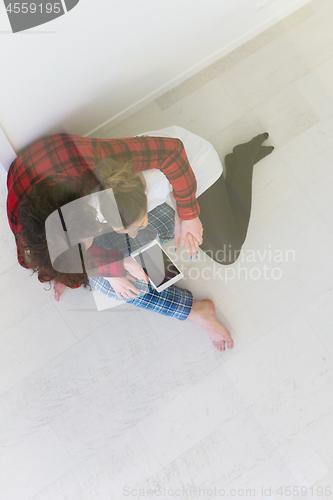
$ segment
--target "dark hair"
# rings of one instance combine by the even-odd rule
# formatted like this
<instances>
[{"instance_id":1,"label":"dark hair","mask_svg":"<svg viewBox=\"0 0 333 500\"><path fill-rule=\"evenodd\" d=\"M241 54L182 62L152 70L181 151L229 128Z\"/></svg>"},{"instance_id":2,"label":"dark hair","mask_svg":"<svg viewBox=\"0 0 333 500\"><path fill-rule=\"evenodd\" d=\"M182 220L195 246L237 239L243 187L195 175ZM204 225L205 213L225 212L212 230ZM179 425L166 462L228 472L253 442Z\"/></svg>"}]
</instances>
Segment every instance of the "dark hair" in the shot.
<instances>
[{"instance_id":1,"label":"dark hair","mask_svg":"<svg viewBox=\"0 0 333 500\"><path fill-rule=\"evenodd\" d=\"M139 174L133 168L130 162L124 163L117 162L111 158L107 158L98 162L94 173L99 181L103 189L112 188L122 222L125 229L135 222L141 217L147 213L147 199L145 193L145 187ZM105 218L111 225L115 224L115 220L113 211L113 207L108 204L108 197L100 197L100 209Z\"/></svg>"},{"instance_id":2,"label":"dark hair","mask_svg":"<svg viewBox=\"0 0 333 500\"><path fill-rule=\"evenodd\" d=\"M28 267L33 269L34 273L38 272L38 276L41 281L48 282L56 280L65 284L70 287L74 287L82 283L85 287L89 284L87 273L64 273L57 271L52 267L46 238L45 221L50 214L59 208L89 193L82 183L72 180L52 183L50 179L39 181L30 191L21 204L18 211L18 219L21 226L20 237L21 245L25 251L25 261ZM74 222L73 227L78 229L82 237L90 235L84 232L87 228L91 235L92 228L97 228L101 224L96 220L94 207L87 207L84 217L84 224L79 224L76 220L75 210L71 216Z\"/></svg>"},{"instance_id":3,"label":"dark hair","mask_svg":"<svg viewBox=\"0 0 333 500\"><path fill-rule=\"evenodd\" d=\"M46 237L45 222L49 215L59 208L92 192L84 183L75 179L59 181L57 177L49 176L48 178L38 182L34 185L21 203L18 212L18 219L21 226L20 235L20 242L25 252L25 261L28 267L38 274L40 281L48 282L55 280L63 283L70 287L74 287L80 284L89 285L87 273L63 273L54 269L51 262ZM110 158L100 161L96 160L96 168L92 171L96 178L96 190L104 190L112 188L124 229L137 221L139 217L147 212L147 202L144 185L139 174L135 172L130 163L120 163ZM75 224L70 227L77 227L80 234L84 238L84 227L90 232L100 224L96 219L95 210L91 207L85 211L86 218L82 224L82 211L79 218L75 222L75 213L71 214ZM100 201L100 208L105 218L112 227L112 220L120 220L114 217L114 211L108 202L108 198L101 196ZM68 263L73 256L70 250L63 257ZM83 246L84 260L92 262L92 258L85 253Z\"/></svg>"}]
</instances>

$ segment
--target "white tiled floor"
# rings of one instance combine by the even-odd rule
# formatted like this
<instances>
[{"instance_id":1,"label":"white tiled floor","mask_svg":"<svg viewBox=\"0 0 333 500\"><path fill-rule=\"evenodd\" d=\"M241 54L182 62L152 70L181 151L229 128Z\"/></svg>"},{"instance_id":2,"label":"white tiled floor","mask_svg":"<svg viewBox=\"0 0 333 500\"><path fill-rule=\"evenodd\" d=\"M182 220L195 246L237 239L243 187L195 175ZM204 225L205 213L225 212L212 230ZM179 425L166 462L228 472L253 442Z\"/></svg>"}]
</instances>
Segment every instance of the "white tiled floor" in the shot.
<instances>
[{"instance_id":1,"label":"white tiled floor","mask_svg":"<svg viewBox=\"0 0 333 500\"><path fill-rule=\"evenodd\" d=\"M183 284L199 299L209 297L215 301L218 317L230 328L236 345L232 351L216 352L201 327L124 305L98 313L94 312L92 298L87 290L67 290L58 304L36 279L16 264L14 242L4 215L5 179L1 178L1 239L0 412L0 500L123 500L127 498L283 498L276 491L291 492L288 498L333 499L333 258L333 9L331 0L314 1L116 126L101 128L96 137L125 137L175 124L185 127L211 141L222 158L236 145L267 129L276 151L255 166L253 184L253 206L248 235L239 260L227 268L214 263L201 252L199 262L186 262ZM198 280L196 272L206 267L210 272L208 280ZM269 269L265 279L263 265Z\"/></svg>"}]
</instances>

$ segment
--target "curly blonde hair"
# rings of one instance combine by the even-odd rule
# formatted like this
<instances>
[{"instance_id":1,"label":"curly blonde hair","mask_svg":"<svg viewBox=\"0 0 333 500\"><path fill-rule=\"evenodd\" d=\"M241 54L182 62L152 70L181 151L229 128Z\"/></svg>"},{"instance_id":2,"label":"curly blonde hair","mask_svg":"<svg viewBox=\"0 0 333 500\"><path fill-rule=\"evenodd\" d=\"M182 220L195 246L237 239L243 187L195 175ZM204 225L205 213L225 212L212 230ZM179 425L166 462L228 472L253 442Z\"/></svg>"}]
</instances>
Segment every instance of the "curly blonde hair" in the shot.
<instances>
[{"instance_id":1,"label":"curly blonde hair","mask_svg":"<svg viewBox=\"0 0 333 500\"><path fill-rule=\"evenodd\" d=\"M139 173L135 171L130 162L124 163L120 163L110 158L99 161L94 172L102 188L107 189L112 188L115 197L122 222L125 229L137 221L147 213L147 201L144 184ZM108 222L112 225L112 221L116 220L111 208L107 201L107 197L100 199L100 208L103 215Z\"/></svg>"}]
</instances>

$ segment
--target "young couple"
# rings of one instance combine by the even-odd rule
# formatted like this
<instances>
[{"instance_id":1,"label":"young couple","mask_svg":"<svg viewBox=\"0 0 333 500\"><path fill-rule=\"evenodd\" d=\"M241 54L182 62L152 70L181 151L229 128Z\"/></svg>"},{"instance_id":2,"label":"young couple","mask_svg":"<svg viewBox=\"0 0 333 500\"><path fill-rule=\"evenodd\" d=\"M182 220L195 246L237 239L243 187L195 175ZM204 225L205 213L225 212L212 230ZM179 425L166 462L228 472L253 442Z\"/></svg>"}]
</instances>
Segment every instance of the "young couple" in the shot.
<instances>
[{"instance_id":1,"label":"young couple","mask_svg":"<svg viewBox=\"0 0 333 500\"><path fill-rule=\"evenodd\" d=\"M199 247L218 263L225 265L233 263L237 258L246 236L251 208L253 166L275 148L261 145L268 137L268 133L260 134L247 143L238 145L225 157L223 168L217 153L209 142L180 127L174 126L134 137L119 139L89 139L69 134L57 134L37 141L22 151L12 164L8 174L8 192L7 207L9 223L16 238L19 264L38 272L39 281L53 282L57 301L67 286L74 288L88 284L108 296L182 320L194 321L205 329L216 349L220 351L234 347L230 332L216 319L214 303L210 300L195 301L191 292L173 285L158 293L148 282L147 277L139 265L128 255L158 235L161 244L175 238L176 249L184 244L190 257L195 258ZM86 262L90 262L94 275L83 273L65 273L53 268L46 241L45 222L49 215L67 204L100 191L99 202L88 204L85 209L85 223L74 211L70 216L82 245ZM107 188L112 188L118 209L118 216L111 210L106 196ZM112 229L103 233L105 220ZM221 249L228 249L226 253L221 257Z\"/></svg>"}]
</instances>

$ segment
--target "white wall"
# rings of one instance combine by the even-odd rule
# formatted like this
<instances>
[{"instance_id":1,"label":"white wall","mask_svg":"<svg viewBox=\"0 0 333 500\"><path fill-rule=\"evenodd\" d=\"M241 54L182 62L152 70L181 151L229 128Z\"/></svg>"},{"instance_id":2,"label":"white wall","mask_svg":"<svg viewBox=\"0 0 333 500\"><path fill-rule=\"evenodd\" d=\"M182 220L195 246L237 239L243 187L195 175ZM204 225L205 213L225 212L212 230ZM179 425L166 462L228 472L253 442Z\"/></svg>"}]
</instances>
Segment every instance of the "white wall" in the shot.
<instances>
[{"instance_id":1,"label":"white wall","mask_svg":"<svg viewBox=\"0 0 333 500\"><path fill-rule=\"evenodd\" d=\"M175 86L303 5L310 0L91 0L80 0L79 4L67 14L47 24L12 35L2 1L0 5L0 55L2 74L0 82L0 124L16 152L34 140L50 133L64 131L80 135L88 135L109 120L112 125Z\"/></svg>"},{"instance_id":2,"label":"white wall","mask_svg":"<svg viewBox=\"0 0 333 500\"><path fill-rule=\"evenodd\" d=\"M8 140L8 139L1 128L0 126L0 172L4 173L7 177L7 173L9 168L11 164L17 156L12 146Z\"/></svg>"}]
</instances>

